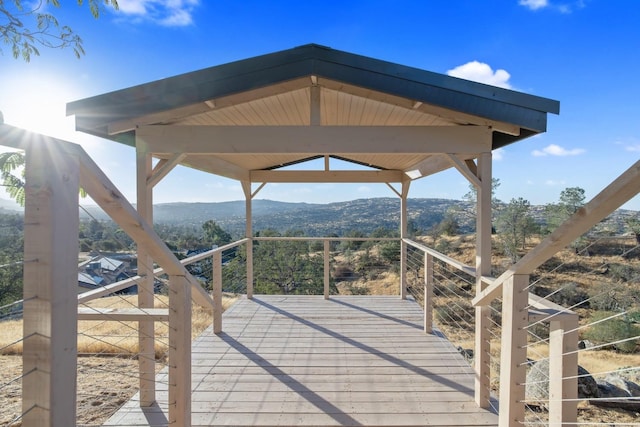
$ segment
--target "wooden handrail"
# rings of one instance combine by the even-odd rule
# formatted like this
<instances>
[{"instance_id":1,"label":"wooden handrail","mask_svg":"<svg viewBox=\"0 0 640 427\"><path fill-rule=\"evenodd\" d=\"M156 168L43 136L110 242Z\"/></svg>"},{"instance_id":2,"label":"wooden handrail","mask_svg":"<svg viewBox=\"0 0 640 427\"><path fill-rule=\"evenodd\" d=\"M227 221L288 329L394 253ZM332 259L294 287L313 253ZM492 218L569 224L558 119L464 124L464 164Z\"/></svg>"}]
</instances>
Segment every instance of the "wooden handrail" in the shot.
<instances>
[{"instance_id":1,"label":"wooden handrail","mask_svg":"<svg viewBox=\"0 0 640 427\"><path fill-rule=\"evenodd\" d=\"M78 303L85 303L94 299L99 298L129 287L137 283L142 277L137 275L102 287L78 294ZM227 250L243 244L249 240L248 238L244 238L226 245L203 252L181 260L179 262L184 266L194 263L213 256L214 253L219 252L223 252ZM154 276L163 274L165 273L165 269L161 267L153 270Z\"/></svg>"},{"instance_id":2,"label":"wooden handrail","mask_svg":"<svg viewBox=\"0 0 640 427\"><path fill-rule=\"evenodd\" d=\"M402 240L408 245L416 248L424 252L429 254L438 259L476 278L476 269L452 258L445 255L433 249L409 239L406 238Z\"/></svg>"},{"instance_id":3,"label":"wooden handrail","mask_svg":"<svg viewBox=\"0 0 640 427\"><path fill-rule=\"evenodd\" d=\"M529 274L559 251L588 231L592 227L640 192L640 160L628 169L590 201L581 208L539 244L500 276L489 286L485 289L472 301L475 306L487 305L498 296L502 286L506 279L516 274Z\"/></svg>"}]
</instances>

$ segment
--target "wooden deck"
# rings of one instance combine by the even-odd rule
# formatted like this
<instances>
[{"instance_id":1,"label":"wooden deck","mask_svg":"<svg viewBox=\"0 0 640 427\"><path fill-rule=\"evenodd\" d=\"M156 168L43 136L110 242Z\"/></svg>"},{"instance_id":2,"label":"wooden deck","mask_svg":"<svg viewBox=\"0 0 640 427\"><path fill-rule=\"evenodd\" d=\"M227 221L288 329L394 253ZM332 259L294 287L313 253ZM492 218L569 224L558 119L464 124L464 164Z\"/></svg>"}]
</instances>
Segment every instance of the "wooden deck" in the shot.
<instances>
[{"instance_id":1,"label":"wooden deck","mask_svg":"<svg viewBox=\"0 0 640 427\"><path fill-rule=\"evenodd\" d=\"M427 335L422 331L423 314L417 303L397 297L373 296L334 296L329 301L320 296L257 296L252 300L242 299L223 314L223 334L216 336L209 330L193 342L192 393L192 426L497 426L498 418L495 413L477 408L473 398L473 370L450 343L438 334ZM166 424L166 374L159 374L158 406L141 410L135 397L105 424L111 426L162 426Z\"/></svg>"}]
</instances>

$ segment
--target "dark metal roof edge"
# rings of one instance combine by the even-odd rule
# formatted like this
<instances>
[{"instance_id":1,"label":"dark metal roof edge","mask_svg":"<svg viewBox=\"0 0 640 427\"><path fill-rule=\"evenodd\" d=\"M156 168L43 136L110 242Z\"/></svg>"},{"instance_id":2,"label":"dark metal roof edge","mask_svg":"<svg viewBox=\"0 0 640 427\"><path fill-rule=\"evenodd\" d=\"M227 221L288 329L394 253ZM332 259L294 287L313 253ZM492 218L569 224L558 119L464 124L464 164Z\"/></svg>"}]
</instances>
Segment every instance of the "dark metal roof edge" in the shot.
<instances>
[{"instance_id":1,"label":"dark metal roof edge","mask_svg":"<svg viewBox=\"0 0 640 427\"><path fill-rule=\"evenodd\" d=\"M309 44L290 49L223 64L67 103L67 115L75 114L91 121L95 118L96 131L106 123L188 105L309 75L316 75L327 78L340 78L347 71L351 76L348 83L391 94L395 88L401 96L409 96L413 99L480 116L516 124L542 132L547 129L540 126L540 117L548 113L560 113L558 101L470 81L351 53L341 51L314 44ZM517 116L527 116L519 113L493 115L497 108L485 108L481 106L471 109L461 108L460 97L473 97L479 102L488 105L514 106L519 111L532 110L538 113L534 119L513 120ZM423 91L402 91L398 89L403 83L408 87L425 87ZM439 94L433 99L433 91ZM445 100L447 105L437 103Z\"/></svg>"}]
</instances>

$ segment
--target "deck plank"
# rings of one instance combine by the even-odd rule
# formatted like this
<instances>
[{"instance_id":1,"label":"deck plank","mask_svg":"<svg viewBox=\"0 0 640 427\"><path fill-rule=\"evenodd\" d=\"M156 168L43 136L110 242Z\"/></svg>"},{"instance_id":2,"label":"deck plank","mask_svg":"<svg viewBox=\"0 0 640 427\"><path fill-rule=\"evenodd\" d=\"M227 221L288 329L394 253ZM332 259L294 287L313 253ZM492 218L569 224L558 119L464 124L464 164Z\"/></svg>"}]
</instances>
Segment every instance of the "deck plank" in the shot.
<instances>
[{"instance_id":1,"label":"deck plank","mask_svg":"<svg viewBox=\"0 0 640 427\"><path fill-rule=\"evenodd\" d=\"M390 297L371 296L335 297L325 301L321 296L261 296L252 300L242 299L227 310L223 317L223 333L215 336L210 328L193 343L192 366L192 422L193 426L397 426L497 426L498 418L494 412L477 408L473 395L473 370L452 345L438 333L425 335L422 330L422 311L414 301ZM158 406L141 411L137 395L104 425L113 426L166 426L167 373L158 374Z\"/></svg>"}]
</instances>

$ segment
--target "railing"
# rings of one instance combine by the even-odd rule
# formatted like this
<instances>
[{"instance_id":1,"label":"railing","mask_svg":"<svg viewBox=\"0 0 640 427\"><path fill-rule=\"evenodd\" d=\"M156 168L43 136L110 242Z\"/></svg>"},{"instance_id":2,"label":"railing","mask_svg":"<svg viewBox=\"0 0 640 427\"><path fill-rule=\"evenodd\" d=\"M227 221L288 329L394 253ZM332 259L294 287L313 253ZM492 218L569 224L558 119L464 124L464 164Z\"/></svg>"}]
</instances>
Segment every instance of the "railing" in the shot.
<instances>
[{"instance_id":1,"label":"railing","mask_svg":"<svg viewBox=\"0 0 640 427\"><path fill-rule=\"evenodd\" d=\"M414 250L407 253L407 278L410 292L423 302L425 309L425 331L432 331L432 318L454 340L459 339L462 344L459 349L469 356L488 353L477 349L490 347L491 359L479 363L491 365L492 391L500 400L500 426L533 425L632 425L628 422L594 422L588 417L578 421L577 410L578 401L586 399L578 395L578 384L588 375L578 371L578 355L586 350L578 348L578 337L583 330L593 328L600 320L580 325L578 316L572 309L583 304L584 300L567 308L553 303L550 299L563 288L552 289L541 297L530 292L537 282L529 279L536 269L636 194L640 188L640 162L638 162L521 259L496 279L484 276L481 281L488 286L474 298L475 269L429 248L422 244L405 239L406 245ZM491 326L481 334L474 323L471 306L482 307L491 312ZM549 412L541 415L532 410L537 405L526 397L526 390L540 383L545 383L545 396L534 400L542 400L542 407ZM543 380L527 381L527 368L531 363L531 353L543 364L530 368L542 370ZM637 410L640 393L627 391L627 395L601 400L630 402L629 407ZM611 340L599 346L606 347L627 343L634 347L640 337L640 331L620 340ZM632 314L628 308L601 320L608 321ZM466 348L470 343L472 327L475 341L473 353ZM634 367L622 369L635 372L639 369L637 361ZM446 303L438 303L438 297L446 297ZM547 328L547 333L540 333L540 327ZM488 338L479 340L482 335Z\"/></svg>"},{"instance_id":2,"label":"railing","mask_svg":"<svg viewBox=\"0 0 640 427\"><path fill-rule=\"evenodd\" d=\"M23 374L1 386L22 382L22 411L10 423L39 426L76 425L77 319L118 321L123 329L131 321L153 325L155 321L167 321L168 373L168 414L170 423L190 424L190 405L191 297L198 304L213 310L219 328L221 311L221 293L214 281L215 302L157 236L150 224L146 223L80 146L0 124L0 143L24 150L26 157L26 193L24 245L25 259L30 261L24 263L23 335L17 344L22 346ZM77 308L77 284L78 224L78 191L80 187L141 247L145 248L168 278L168 301L164 309L134 307L123 310L102 309L92 306ZM155 354L138 354L141 388L155 395ZM116 287L80 297L82 305L100 293L113 293ZM149 334L141 334L139 340L153 343L156 339L152 326ZM117 285L122 288L136 284L136 278ZM212 254L215 265L221 249Z\"/></svg>"},{"instance_id":3,"label":"railing","mask_svg":"<svg viewBox=\"0 0 640 427\"><path fill-rule=\"evenodd\" d=\"M536 269L637 193L640 188L640 161L498 278L485 277L477 278L475 268L409 239L264 236L241 240L180 262L80 147L50 138L45 138L0 124L0 142L27 150L27 204L25 212L25 243L23 320L24 334L16 344L23 347L24 373L0 384L0 389L8 389L22 381L22 410L14 420L28 425L74 425L76 410L75 381L71 381L77 368L76 346L78 321L115 321L123 328L129 328L129 322L150 323L167 322L166 334L159 334L166 343L168 379L168 423L190 424L190 401L191 299L213 313L213 328L216 333L222 330L222 294L226 285L236 290L244 290L250 299L257 284L267 282L254 271L252 259L263 248L296 242L305 243L309 261L322 264L322 293L327 299L337 276L338 257L331 244L352 241L394 243L401 249L397 293L403 297L406 283L425 308L425 332L437 332L437 326L454 341L458 338L462 351L469 356L472 338L476 365L490 365L490 381L481 381L487 395L493 392L499 399L500 426L504 427L524 424L564 425L585 424L577 419L577 383L585 375L578 372L578 354L600 348L638 342L640 333L583 349L578 349L578 337L582 330L634 314L627 308L602 320L580 324L573 306L565 308L550 301L557 291L541 296L532 293L539 282L530 278ZM167 283L168 299L158 298L159 309L130 304L130 308L114 310L89 304L91 300L140 283L143 277L134 277L79 296L69 283L76 283L77 243L68 237L78 235L77 197L79 185L161 266L153 274ZM549 415L539 415L525 408L535 406L526 395L526 386L549 382L544 403ZM212 298L185 266L211 259ZM548 360L548 372L543 380L531 381L526 380L529 355ZM140 387L153 395L155 391L155 365L140 362ZM490 321L486 330L478 331L477 313L488 313ZM157 354L137 354L139 361L156 361ZM225 251L238 251L232 260L223 261ZM631 396L611 399L634 403L639 398ZM140 340L157 340L156 333L141 336ZM473 289L480 282L487 285L480 293ZM637 363L624 371L637 372ZM539 328L548 329L548 339Z\"/></svg>"}]
</instances>

